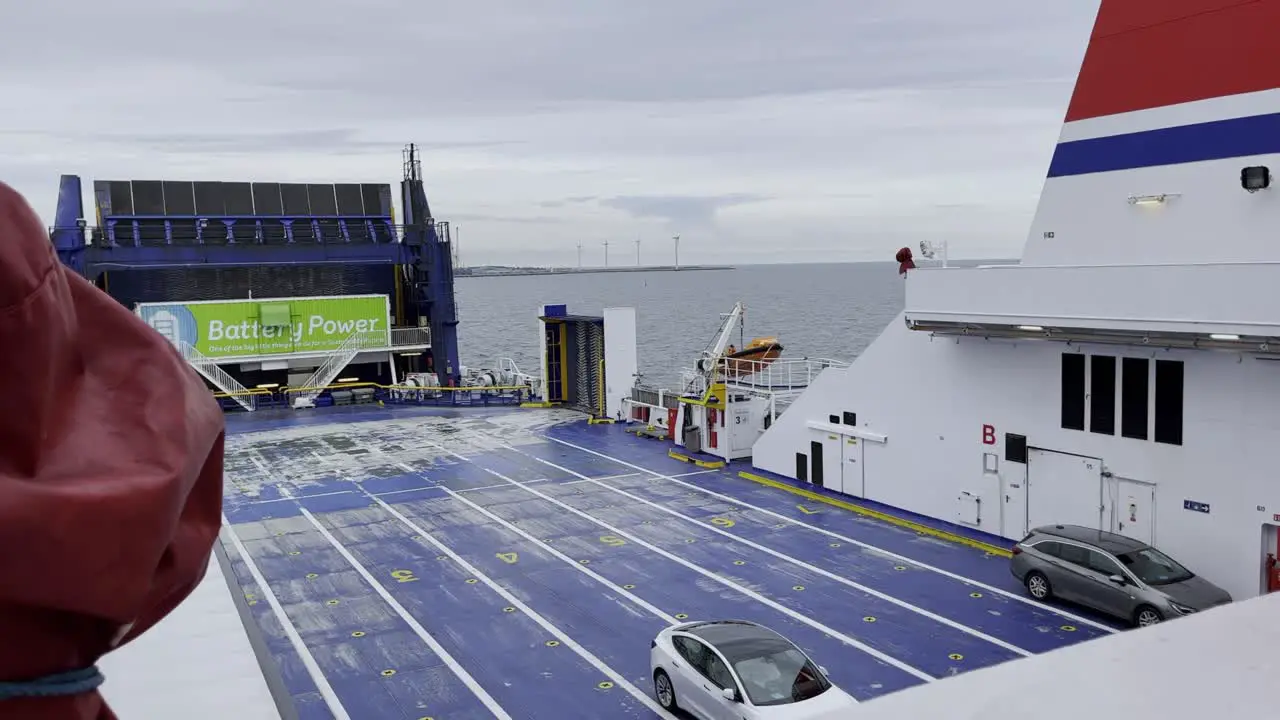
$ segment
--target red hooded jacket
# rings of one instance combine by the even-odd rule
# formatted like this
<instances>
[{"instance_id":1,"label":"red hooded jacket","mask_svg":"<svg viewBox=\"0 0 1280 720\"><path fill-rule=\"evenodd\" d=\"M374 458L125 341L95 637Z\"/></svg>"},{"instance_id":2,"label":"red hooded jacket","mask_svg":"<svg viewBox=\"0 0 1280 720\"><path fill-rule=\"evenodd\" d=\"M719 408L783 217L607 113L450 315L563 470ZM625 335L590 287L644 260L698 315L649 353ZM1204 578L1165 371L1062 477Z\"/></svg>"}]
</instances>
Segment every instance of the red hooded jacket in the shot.
<instances>
[{"instance_id":1,"label":"red hooded jacket","mask_svg":"<svg viewBox=\"0 0 1280 720\"><path fill-rule=\"evenodd\" d=\"M204 384L170 344L129 311L58 261L46 230L28 204L11 188L0 182L0 548L0 683L26 681L93 666L102 655L146 631L183 601L203 577L221 524L224 426L223 414ZM97 690L69 696L0 700L0 718L7 720L116 720Z\"/></svg>"}]
</instances>

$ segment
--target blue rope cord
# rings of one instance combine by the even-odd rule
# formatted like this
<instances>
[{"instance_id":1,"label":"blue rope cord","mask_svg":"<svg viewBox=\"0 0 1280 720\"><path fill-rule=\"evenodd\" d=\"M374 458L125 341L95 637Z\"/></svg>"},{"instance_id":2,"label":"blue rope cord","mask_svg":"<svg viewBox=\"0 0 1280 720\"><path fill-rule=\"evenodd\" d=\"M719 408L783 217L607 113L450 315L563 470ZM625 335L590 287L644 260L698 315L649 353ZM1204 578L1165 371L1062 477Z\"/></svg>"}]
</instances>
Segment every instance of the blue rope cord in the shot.
<instances>
[{"instance_id":1,"label":"blue rope cord","mask_svg":"<svg viewBox=\"0 0 1280 720\"><path fill-rule=\"evenodd\" d=\"M88 668L50 675L30 681L14 682L0 682L0 701L22 698L67 696L81 694L94 690L102 684L105 678L96 665Z\"/></svg>"}]
</instances>

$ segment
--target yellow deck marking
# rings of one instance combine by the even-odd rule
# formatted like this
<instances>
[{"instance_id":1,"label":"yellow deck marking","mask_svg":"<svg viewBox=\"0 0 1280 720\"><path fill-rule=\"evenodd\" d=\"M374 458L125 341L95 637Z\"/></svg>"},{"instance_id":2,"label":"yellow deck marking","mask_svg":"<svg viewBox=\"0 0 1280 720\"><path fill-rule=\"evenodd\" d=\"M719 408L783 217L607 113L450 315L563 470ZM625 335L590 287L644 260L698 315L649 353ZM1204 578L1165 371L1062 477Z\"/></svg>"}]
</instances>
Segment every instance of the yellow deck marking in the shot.
<instances>
[{"instance_id":1,"label":"yellow deck marking","mask_svg":"<svg viewBox=\"0 0 1280 720\"><path fill-rule=\"evenodd\" d=\"M953 533L929 527L913 521L891 515L843 500L831 497L745 471L739 471L739 477L821 503L846 510L890 524L915 531L919 534L944 540L983 551L992 555L1007 558L1012 557L1011 550ZM817 510L810 510L802 506L796 506L806 514L815 514Z\"/></svg>"}]
</instances>

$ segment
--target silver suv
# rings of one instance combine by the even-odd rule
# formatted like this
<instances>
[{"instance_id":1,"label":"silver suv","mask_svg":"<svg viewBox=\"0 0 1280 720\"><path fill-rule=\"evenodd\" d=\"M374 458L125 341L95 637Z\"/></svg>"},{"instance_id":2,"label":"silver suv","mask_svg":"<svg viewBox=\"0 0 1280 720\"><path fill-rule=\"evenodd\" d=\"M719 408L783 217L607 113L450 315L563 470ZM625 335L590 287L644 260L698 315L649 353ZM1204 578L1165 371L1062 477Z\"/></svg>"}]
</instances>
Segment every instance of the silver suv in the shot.
<instances>
[{"instance_id":1,"label":"silver suv","mask_svg":"<svg viewBox=\"0 0 1280 720\"><path fill-rule=\"evenodd\" d=\"M1168 618L1185 615L1232 602L1231 596L1225 591L1191 572L1155 548L1123 535L1072 525L1055 525L1036 528L1013 548L1010 570L1035 599L1044 600L1054 596L1142 626L1154 624Z\"/></svg>"}]
</instances>

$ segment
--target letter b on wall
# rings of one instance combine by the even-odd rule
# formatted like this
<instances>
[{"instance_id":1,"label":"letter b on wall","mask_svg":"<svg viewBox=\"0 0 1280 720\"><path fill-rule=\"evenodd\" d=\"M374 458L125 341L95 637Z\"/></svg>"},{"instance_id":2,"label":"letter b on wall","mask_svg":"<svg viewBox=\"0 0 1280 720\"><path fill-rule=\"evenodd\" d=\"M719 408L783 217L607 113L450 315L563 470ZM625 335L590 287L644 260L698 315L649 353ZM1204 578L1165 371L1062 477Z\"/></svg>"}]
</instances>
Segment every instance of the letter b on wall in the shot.
<instances>
[{"instance_id":1,"label":"letter b on wall","mask_svg":"<svg viewBox=\"0 0 1280 720\"><path fill-rule=\"evenodd\" d=\"M987 424L982 425L982 443L985 445L994 445L996 442L995 429L993 425Z\"/></svg>"}]
</instances>

